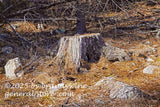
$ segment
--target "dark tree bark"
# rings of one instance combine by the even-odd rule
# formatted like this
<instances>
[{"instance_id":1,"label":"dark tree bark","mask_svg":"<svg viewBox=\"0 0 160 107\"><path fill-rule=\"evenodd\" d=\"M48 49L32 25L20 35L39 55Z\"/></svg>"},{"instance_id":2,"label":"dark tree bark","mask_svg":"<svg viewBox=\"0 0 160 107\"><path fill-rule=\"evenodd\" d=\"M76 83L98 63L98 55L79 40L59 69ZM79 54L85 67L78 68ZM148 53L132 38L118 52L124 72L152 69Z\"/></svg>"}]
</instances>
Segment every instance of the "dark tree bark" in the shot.
<instances>
[{"instance_id":1,"label":"dark tree bark","mask_svg":"<svg viewBox=\"0 0 160 107\"><path fill-rule=\"evenodd\" d=\"M77 1L77 14L76 12L77 16L77 32L78 34L82 34L86 33L87 30L86 29L85 17L85 13L83 12L81 8L81 3L80 5L79 1Z\"/></svg>"}]
</instances>

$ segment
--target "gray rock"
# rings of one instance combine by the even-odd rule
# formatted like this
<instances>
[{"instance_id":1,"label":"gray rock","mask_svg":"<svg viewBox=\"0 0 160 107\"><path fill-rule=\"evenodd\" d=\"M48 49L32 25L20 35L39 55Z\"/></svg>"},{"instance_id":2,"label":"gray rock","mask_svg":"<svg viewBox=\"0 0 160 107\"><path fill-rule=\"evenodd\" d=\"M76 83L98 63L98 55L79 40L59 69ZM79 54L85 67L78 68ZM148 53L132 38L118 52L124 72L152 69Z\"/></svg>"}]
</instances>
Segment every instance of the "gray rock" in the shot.
<instances>
[{"instance_id":1,"label":"gray rock","mask_svg":"<svg viewBox=\"0 0 160 107\"><path fill-rule=\"evenodd\" d=\"M66 30L64 29L55 29L57 30L52 30L51 29L50 34L56 34L54 35L61 34L65 34L66 32Z\"/></svg>"},{"instance_id":2,"label":"gray rock","mask_svg":"<svg viewBox=\"0 0 160 107\"><path fill-rule=\"evenodd\" d=\"M147 46L148 45L151 45L151 42L150 41L146 41Z\"/></svg>"},{"instance_id":3,"label":"gray rock","mask_svg":"<svg viewBox=\"0 0 160 107\"><path fill-rule=\"evenodd\" d=\"M85 68L79 68L78 71L79 74L82 74L90 72L90 71Z\"/></svg>"},{"instance_id":4,"label":"gray rock","mask_svg":"<svg viewBox=\"0 0 160 107\"><path fill-rule=\"evenodd\" d=\"M131 73L133 73L133 71L128 71Z\"/></svg>"},{"instance_id":5,"label":"gray rock","mask_svg":"<svg viewBox=\"0 0 160 107\"><path fill-rule=\"evenodd\" d=\"M157 52L158 51L154 48L153 47L153 52Z\"/></svg>"},{"instance_id":6,"label":"gray rock","mask_svg":"<svg viewBox=\"0 0 160 107\"><path fill-rule=\"evenodd\" d=\"M107 77L97 82L94 86L98 87L97 86L103 87L103 90L104 88L107 92L108 90L109 96L110 98L115 99L113 98L126 99L138 99L143 98L147 96L147 97L150 96L146 94L140 90L138 88L127 84L116 80L115 78L111 77Z\"/></svg>"},{"instance_id":7,"label":"gray rock","mask_svg":"<svg viewBox=\"0 0 160 107\"><path fill-rule=\"evenodd\" d=\"M127 53L126 54L125 50L115 47L112 46L107 43L105 43L105 46L103 48L102 53L105 58L110 61L127 61L131 60L131 59Z\"/></svg>"},{"instance_id":8,"label":"gray rock","mask_svg":"<svg viewBox=\"0 0 160 107\"><path fill-rule=\"evenodd\" d=\"M16 58L9 60L6 64L4 68L5 68L5 73L7 78L10 79L15 79L17 77L15 72L17 68L20 68L18 67L22 66L20 62L20 60L17 56Z\"/></svg>"},{"instance_id":9,"label":"gray rock","mask_svg":"<svg viewBox=\"0 0 160 107\"><path fill-rule=\"evenodd\" d=\"M58 29L55 31L59 34L63 34L67 31L64 29Z\"/></svg>"},{"instance_id":10,"label":"gray rock","mask_svg":"<svg viewBox=\"0 0 160 107\"><path fill-rule=\"evenodd\" d=\"M151 65L147 66L147 67L143 69L143 73L149 74L153 74L156 68L157 70L158 68L158 66Z\"/></svg>"},{"instance_id":11,"label":"gray rock","mask_svg":"<svg viewBox=\"0 0 160 107\"><path fill-rule=\"evenodd\" d=\"M2 48L1 51L3 53L7 53L8 54L13 52L13 48L8 46L6 46Z\"/></svg>"}]
</instances>

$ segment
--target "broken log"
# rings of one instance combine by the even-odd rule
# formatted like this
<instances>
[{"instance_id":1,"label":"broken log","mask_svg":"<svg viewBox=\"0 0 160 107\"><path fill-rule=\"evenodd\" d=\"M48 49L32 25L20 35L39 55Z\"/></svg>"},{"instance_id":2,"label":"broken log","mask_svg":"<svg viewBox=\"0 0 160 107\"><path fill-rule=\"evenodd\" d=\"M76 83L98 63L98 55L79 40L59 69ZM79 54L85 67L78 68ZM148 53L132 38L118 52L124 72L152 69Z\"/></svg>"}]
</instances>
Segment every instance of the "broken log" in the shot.
<instances>
[{"instance_id":1,"label":"broken log","mask_svg":"<svg viewBox=\"0 0 160 107\"><path fill-rule=\"evenodd\" d=\"M104 45L105 45L104 41L99 33L94 33L90 34L87 34L71 36L66 36L61 38L59 44L59 48L58 52L56 56L56 61L58 61L58 66L63 66L64 70L66 68L70 68L72 66L74 67L77 72L77 69L82 66L83 61L88 62L97 62L100 58L101 54L101 50Z\"/></svg>"}]
</instances>

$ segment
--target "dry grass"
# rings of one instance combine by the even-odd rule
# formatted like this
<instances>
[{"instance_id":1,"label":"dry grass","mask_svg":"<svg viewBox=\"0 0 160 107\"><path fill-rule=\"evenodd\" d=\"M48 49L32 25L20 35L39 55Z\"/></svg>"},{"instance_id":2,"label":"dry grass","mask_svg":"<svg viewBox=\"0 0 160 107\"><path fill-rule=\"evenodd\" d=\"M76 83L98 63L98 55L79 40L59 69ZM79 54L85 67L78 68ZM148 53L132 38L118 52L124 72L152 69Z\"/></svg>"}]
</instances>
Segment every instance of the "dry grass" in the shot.
<instances>
[{"instance_id":1,"label":"dry grass","mask_svg":"<svg viewBox=\"0 0 160 107\"><path fill-rule=\"evenodd\" d=\"M158 107L159 103L152 101L150 103L146 103L146 101L121 101L117 99L109 99L107 92L98 90L100 89L93 89L92 86L98 81L104 77L110 76L114 76L118 80L137 87L149 94L158 96L157 93L160 93L160 71L158 68L153 75L143 74L142 71L146 66L151 65L155 65L159 66L160 58L160 41L155 39L154 37L147 38L147 34L148 35L152 36L152 33L140 34L136 33L133 38L138 35L139 36L148 39L138 40L132 40L132 38L126 37L114 39L104 37L104 41L111 42L112 40L114 46L125 49L130 50L131 46L135 48L131 50L137 53L133 57L133 61L123 62L116 62L112 63L108 61L102 56L99 62L90 64L91 68L89 73L79 74L74 74L73 66L70 66L70 68L66 68L65 70L61 71L53 58L46 58L42 64L38 66L36 70L33 72L25 75L21 78L19 78L13 81L8 81L3 74L0 74L1 82L0 80L1 88L0 104L11 105L10 102L14 102L13 106L20 107L26 105L30 105L34 107L44 105L44 106L49 105L53 105L57 106L64 103L64 101L69 97L57 97L56 95L52 97L44 96L40 98L24 97L14 97L6 99L4 98L5 92L12 92L14 91L19 92L24 91L22 92L32 91L31 87L20 89L5 89L4 84L8 82L13 83L29 83L33 82L37 76L32 74L39 72L47 72L52 78L56 78L58 82L54 83L57 84L63 82L68 85L72 85L73 86L79 84L86 85L86 88L72 88L68 90L61 90L57 92L73 92L76 94L69 101L70 103L75 102L79 102L91 106L95 106L92 100L98 98L102 95L106 96L101 99L108 102L101 106L122 106L131 107L129 106L135 107L139 106L140 107L152 105ZM139 16L139 18L143 18L137 12L144 13L145 17L149 16L153 16L155 17L145 18L140 21L153 21L158 18L158 14L150 11L150 10L155 9L159 9L159 4L153 7L149 7L140 2L134 5L132 10L127 11L130 16L134 17ZM15 22L10 24L14 25L19 27L15 30L20 33L25 32L41 32L34 23L26 22ZM122 12L115 12L117 13L103 14L103 16L108 17L120 16L123 19L127 19L126 14ZM155 46L153 45L157 45L156 52L151 52L150 55L145 54L144 50L149 48ZM148 62L143 58L138 56L139 53L142 53L152 58L155 62ZM123 22L118 25L123 26L135 25L140 22L136 21L129 21L129 23ZM75 81L65 80L65 77L70 77L75 78ZM11 32L13 32L8 25L5 25L4 28ZM54 29L54 26L49 26L46 30ZM146 41L150 41L152 45L145 45ZM113 27L113 25L108 25L107 30ZM45 91L39 87L36 91L40 90ZM69 74L63 72L73 72ZM130 44L127 43L128 40L130 40Z\"/></svg>"},{"instance_id":2,"label":"dry grass","mask_svg":"<svg viewBox=\"0 0 160 107\"><path fill-rule=\"evenodd\" d=\"M36 24L31 22L25 21L15 21L17 22L12 22L10 23L11 25L17 32L22 33L31 32L29 33L38 32L45 31L50 32L50 31L55 29L59 27L55 26L52 26L48 25L48 26L45 24ZM3 27L3 29L7 30L5 31L13 32L11 28L8 24L5 24Z\"/></svg>"}]
</instances>

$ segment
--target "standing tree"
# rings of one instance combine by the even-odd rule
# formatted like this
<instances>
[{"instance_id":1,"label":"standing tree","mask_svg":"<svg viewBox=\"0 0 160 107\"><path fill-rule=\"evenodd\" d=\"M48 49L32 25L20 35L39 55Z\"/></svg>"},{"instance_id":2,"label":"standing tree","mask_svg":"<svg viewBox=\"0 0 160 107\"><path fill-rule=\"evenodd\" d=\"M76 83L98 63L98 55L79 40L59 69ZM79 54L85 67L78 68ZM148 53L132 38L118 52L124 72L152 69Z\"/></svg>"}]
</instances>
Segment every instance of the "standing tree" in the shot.
<instances>
[{"instance_id":1,"label":"standing tree","mask_svg":"<svg viewBox=\"0 0 160 107\"><path fill-rule=\"evenodd\" d=\"M78 34L82 34L86 33L86 27L85 18L85 14L82 10L82 8L81 10L82 6L80 2L80 0L77 0L76 2L77 12L76 10L77 20L77 32Z\"/></svg>"},{"instance_id":2,"label":"standing tree","mask_svg":"<svg viewBox=\"0 0 160 107\"><path fill-rule=\"evenodd\" d=\"M61 68L61 70L65 69L72 69L73 72L77 71L82 67L83 63L90 62L94 62L98 61L101 55L101 50L104 45L104 41L102 38L101 34L97 33L95 33L87 34L85 19L85 12L84 7L85 9L86 2L82 3L82 1L78 0L76 2L76 7L77 11L76 12L77 22L76 27L77 25L77 33L80 35L70 36L66 36L61 38L60 41L59 49L57 54L56 58L58 62L58 66L62 67Z\"/></svg>"}]
</instances>

